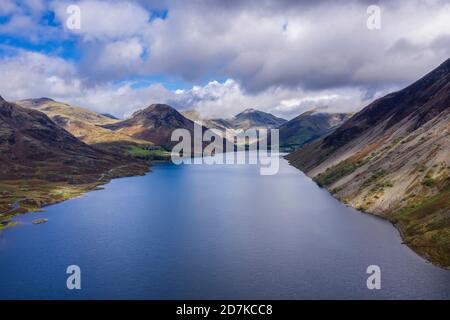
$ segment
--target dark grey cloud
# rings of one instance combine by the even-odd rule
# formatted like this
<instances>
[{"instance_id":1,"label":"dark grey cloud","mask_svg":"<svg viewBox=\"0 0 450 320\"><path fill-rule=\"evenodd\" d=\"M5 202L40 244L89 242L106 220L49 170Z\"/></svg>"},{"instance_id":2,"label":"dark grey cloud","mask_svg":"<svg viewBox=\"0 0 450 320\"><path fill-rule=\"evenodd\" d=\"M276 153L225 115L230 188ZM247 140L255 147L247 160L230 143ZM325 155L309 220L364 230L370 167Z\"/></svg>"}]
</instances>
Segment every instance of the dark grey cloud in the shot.
<instances>
[{"instance_id":1,"label":"dark grey cloud","mask_svg":"<svg viewBox=\"0 0 450 320\"><path fill-rule=\"evenodd\" d=\"M351 86L372 88L403 85L413 80L448 57L448 38L450 34L450 3L442 1L381 1L323 0L319 1L269 0L245 0L241 1L203 0L132 1L128 7L118 0L105 5L95 0L81 0L83 13L88 22L79 33L83 58L79 69L84 79L91 84L108 82L136 76L161 75L180 77L185 81L194 84L216 78L234 78L249 92L258 92L274 86L293 88L301 87L307 90L318 90ZM368 5L379 5L381 9L381 30L369 30L366 25ZM167 19L150 19L152 11L168 9ZM60 18L65 13L60 9Z\"/></svg>"},{"instance_id":2,"label":"dark grey cloud","mask_svg":"<svg viewBox=\"0 0 450 320\"><path fill-rule=\"evenodd\" d=\"M56 0L45 6L54 10L62 25L66 16L66 6L74 2L82 6L82 30L72 31L43 25L33 28L39 19L31 18L22 22L22 26L1 26L0 32L23 34L28 28L39 42L47 29L55 40L69 37L78 39L81 61L70 62L68 68L74 81L67 83L62 74L56 79L48 72L43 74L41 91L60 92L62 97L70 95L74 101L84 101L98 107L102 103L111 103L107 96L112 94L117 84L135 78L158 75L173 79L181 79L193 85L198 85L216 79L234 79L230 82L203 86L201 90L179 94L155 87L147 91L141 90L134 106L151 96L180 106L198 106L203 109L213 108L218 116L221 109L237 111L241 102L285 115L292 115L312 105L351 105L355 108L381 94L408 84L428 72L450 56L450 2L437 0L381 1L323 0L319 1L269 0L191 0L144 1ZM381 30L369 30L366 25L368 5L378 4L381 9ZM125 85L122 89L128 100L139 91ZM86 100L76 96L77 90L92 98ZM165 20L154 13L169 10ZM7 70L12 70L17 64L9 64ZM18 16L25 14L19 10Z\"/></svg>"},{"instance_id":3,"label":"dark grey cloud","mask_svg":"<svg viewBox=\"0 0 450 320\"><path fill-rule=\"evenodd\" d=\"M240 81L247 91L256 92L274 86L296 87L301 86L307 89L318 89L354 86L382 87L407 83L447 58L449 53L444 50L446 44L445 40L450 31L449 21L450 15L449 3L418 1L405 2L375 1L240 1L199 1L188 2L169 1L169 18L154 27L152 40L149 44L151 55L147 64L149 71L176 73L188 81L194 82L209 74L225 77L231 77ZM382 26L381 30L370 30L366 27L367 7L372 4L380 4Z\"/></svg>"}]
</instances>

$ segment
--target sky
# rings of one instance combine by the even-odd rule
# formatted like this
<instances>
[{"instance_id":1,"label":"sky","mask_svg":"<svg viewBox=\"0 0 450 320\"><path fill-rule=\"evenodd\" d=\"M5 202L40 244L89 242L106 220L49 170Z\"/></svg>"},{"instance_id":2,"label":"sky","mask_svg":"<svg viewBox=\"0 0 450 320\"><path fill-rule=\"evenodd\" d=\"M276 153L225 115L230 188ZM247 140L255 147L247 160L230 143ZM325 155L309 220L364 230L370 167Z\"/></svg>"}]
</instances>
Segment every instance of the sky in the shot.
<instances>
[{"instance_id":1,"label":"sky","mask_svg":"<svg viewBox=\"0 0 450 320\"><path fill-rule=\"evenodd\" d=\"M214 0L112 1L90 0L73 1L31 0L0 0L0 96L11 101L29 98L46 97L125 118L135 111L155 103L167 103L180 110L197 109L205 118L230 117L246 108L255 108L289 119L307 110L319 107L330 112L355 112L379 97L412 83L450 57L450 0L375 1L327 0L312 1L290 0Z\"/></svg>"}]
</instances>

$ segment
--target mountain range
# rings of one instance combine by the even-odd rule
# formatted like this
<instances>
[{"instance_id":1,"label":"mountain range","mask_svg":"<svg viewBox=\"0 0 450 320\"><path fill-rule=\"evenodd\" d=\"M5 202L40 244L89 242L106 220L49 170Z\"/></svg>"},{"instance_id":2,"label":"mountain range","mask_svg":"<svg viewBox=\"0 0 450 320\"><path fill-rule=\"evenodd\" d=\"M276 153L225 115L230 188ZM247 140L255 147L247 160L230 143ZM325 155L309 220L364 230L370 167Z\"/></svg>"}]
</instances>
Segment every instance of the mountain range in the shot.
<instances>
[{"instance_id":1,"label":"mountain range","mask_svg":"<svg viewBox=\"0 0 450 320\"><path fill-rule=\"evenodd\" d=\"M177 142L171 141L171 134L176 129L187 129L193 137L194 131L194 122L184 116L171 106L164 104L153 104L142 110L137 111L128 119L110 124L103 125L102 127L113 131L120 134L124 134L131 137L144 140L156 145L161 146L168 150L170 150ZM204 126L202 130L207 130Z\"/></svg>"},{"instance_id":2,"label":"mountain range","mask_svg":"<svg viewBox=\"0 0 450 320\"><path fill-rule=\"evenodd\" d=\"M238 135L244 131L250 129L279 129L280 141L280 149L283 151L292 151L299 148L305 144L331 132L350 117L348 114L340 113L325 113L314 110L306 112L288 121L265 112L250 108L236 115L230 119L210 119L202 117L197 111L193 110L183 111L182 114L193 121L200 122L207 127L214 130L217 133L223 135L226 130Z\"/></svg>"},{"instance_id":3,"label":"mountain range","mask_svg":"<svg viewBox=\"0 0 450 320\"><path fill-rule=\"evenodd\" d=\"M28 99L17 101L18 105L45 113L51 119L59 126L63 128L87 144L106 152L117 154L126 154L130 149L141 147L145 148L153 144L148 141L139 139L104 128L102 126L119 122L119 119L114 117L97 113L87 109L56 101L49 98L40 98L36 99Z\"/></svg>"},{"instance_id":4,"label":"mountain range","mask_svg":"<svg viewBox=\"0 0 450 320\"><path fill-rule=\"evenodd\" d=\"M61 173L74 177L81 176L87 180L95 180L100 176L100 172L128 164L134 164L127 158L110 154L88 145L71 134L48 117L44 113L7 102L0 96L0 148L1 152L0 175L2 179L27 178L38 178L56 181L61 177Z\"/></svg>"},{"instance_id":5,"label":"mountain range","mask_svg":"<svg viewBox=\"0 0 450 320\"><path fill-rule=\"evenodd\" d=\"M244 130L251 129L258 129L262 128L267 129L272 129L277 128L283 124L287 122L287 120L280 118L268 113L251 108L246 109L229 120L233 128L238 129Z\"/></svg>"},{"instance_id":6,"label":"mountain range","mask_svg":"<svg viewBox=\"0 0 450 320\"><path fill-rule=\"evenodd\" d=\"M284 151L292 151L301 147L307 143L326 135L330 133L337 128L349 118L351 114L343 113L325 113L314 110L310 110L284 123L279 128L280 148Z\"/></svg>"},{"instance_id":7,"label":"mountain range","mask_svg":"<svg viewBox=\"0 0 450 320\"><path fill-rule=\"evenodd\" d=\"M286 156L290 163L301 170L336 197L349 206L387 218L398 227L406 243L417 252L435 263L446 267L450 267L450 187L449 183L450 155L450 58L434 70L406 88L377 99L354 115L339 113L332 114L314 110L308 111L288 121L254 109L247 109L229 119L206 119L194 110L180 112L166 104L153 104L134 113L129 119L121 120L109 114L102 114L47 98L27 99L12 103L0 98L0 228L11 224L10 219L13 214L39 209L43 205L65 200L97 187L115 177L142 174L148 170L148 160L168 158L171 147L176 143L170 140L173 130L181 128L193 133L194 122L203 122L203 130L210 128L221 134L228 130L238 133L248 129L279 129L281 147L285 150L297 150Z\"/></svg>"},{"instance_id":8,"label":"mountain range","mask_svg":"<svg viewBox=\"0 0 450 320\"><path fill-rule=\"evenodd\" d=\"M287 156L289 161L345 203L358 209L388 218L398 227L407 243L416 251L431 260L444 266L450 266L450 187L449 183L450 153L450 58L424 77L400 91L394 92L374 101L352 117L332 133L305 146L301 149Z\"/></svg>"},{"instance_id":9,"label":"mountain range","mask_svg":"<svg viewBox=\"0 0 450 320\"><path fill-rule=\"evenodd\" d=\"M270 129L277 128L284 123L288 121L287 120L277 117L269 113L257 110L252 108L248 108L229 119L213 118L211 119L203 117L195 110L191 110L183 111L182 114L186 117L195 122L201 123L208 128L213 130L218 134L223 136L227 130L231 133L237 135L248 129Z\"/></svg>"}]
</instances>

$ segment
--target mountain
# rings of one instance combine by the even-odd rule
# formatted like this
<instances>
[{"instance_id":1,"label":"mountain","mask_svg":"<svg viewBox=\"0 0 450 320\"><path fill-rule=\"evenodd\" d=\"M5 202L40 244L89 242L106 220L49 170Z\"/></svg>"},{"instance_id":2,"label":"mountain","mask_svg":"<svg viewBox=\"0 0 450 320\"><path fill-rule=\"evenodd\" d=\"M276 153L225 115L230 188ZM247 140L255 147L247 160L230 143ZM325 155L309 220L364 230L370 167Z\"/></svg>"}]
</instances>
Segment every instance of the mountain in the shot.
<instances>
[{"instance_id":1,"label":"mountain","mask_svg":"<svg viewBox=\"0 0 450 320\"><path fill-rule=\"evenodd\" d=\"M120 119L113 115L108 113L101 113L101 115L114 120L120 120Z\"/></svg>"},{"instance_id":2,"label":"mountain","mask_svg":"<svg viewBox=\"0 0 450 320\"><path fill-rule=\"evenodd\" d=\"M100 114L81 107L72 106L66 103L58 102L48 98L41 98L37 99L26 99L15 102L24 107L40 111L44 113L48 116L57 124L84 142L98 149L111 153L122 155L129 153L129 150L139 147L145 148L151 144L147 141L136 139L131 137L102 127L102 125L117 123L119 121L108 116Z\"/></svg>"},{"instance_id":3,"label":"mountain","mask_svg":"<svg viewBox=\"0 0 450 320\"><path fill-rule=\"evenodd\" d=\"M245 138L245 135L244 131L250 129L269 129L276 128L280 125L285 123L287 120L275 116L271 114L253 109L247 109L232 118L228 119L210 119L202 117L196 110L190 110L182 112L184 116L197 123L201 123L206 127L214 131L215 133L224 137L226 132L238 138L236 145L243 144L252 144L257 143L258 139L253 139Z\"/></svg>"},{"instance_id":4,"label":"mountain","mask_svg":"<svg viewBox=\"0 0 450 320\"><path fill-rule=\"evenodd\" d=\"M309 144L286 157L290 162L327 189L335 196L350 206L388 218L399 228L407 244L419 253L436 263L446 267L450 267L450 188L449 179L450 157L450 59L405 89L387 95L373 102L352 117L330 135Z\"/></svg>"},{"instance_id":5,"label":"mountain","mask_svg":"<svg viewBox=\"0 0 450 320\"><path fill-rule=\"evenodd\" d=\"M48 98L38 98L36 99L27 99L16 101L16 105L17 104L23 107L34 109L46 113L49 117L53 117L60 116L62 120L68 120L66 121L74 120L81 121L96 125L106 124L114 122L114 120L110 118L92 111L83 108L72 106L68 104L56 101L52 99Z\"/></svg>"},{"instance_id":6,"label":"mountain","mask_svg":"<svg viewBox=\"0 0 450 320\"><path fill-rule=\"evenodd\" d=\"M227 129L229 130L233 130L233 125L230 121L223 119L208 119L203 117L195 110L189 110L181 112L182 115L191 120L194 122L200 123L200 122L206 127L213 130L217 133L219 134L223 134Z\"/></svg>"},{"instance_id":7,"label":"mountain","mask_svg":"<svg viewBox=\"0 0 450 320\"><path fill-rule=\"evenodd\" d=\"M43 179L58 180L60 174L77 176L84 175L87 180L98 178L102 172L127 163L130 159L123 157L118 157L98 150L84 143L56 124L45 114L36 110L27 109L13 103L9 103L0 97L0 175L1 179L25 178L34 178L38 177ZM131 160L130 166L135 163Z\"/></svg>"},{"instance_id":8,"label":"mountain","mask_svg":"<svg viewBox=\"0 0 450 320\"><path fill-rule=\"evenodd\" d=\"M204 118L195 110L190 110L182 112L184 116L193 121L196 122L202 121L203 125L220 133L224 133L226 129L234 133L249 129L267 129L276 128L288 121L277 117L272 114L249 108L229 119L223 119L219 118L213 119Z\"/></svg>"},{"instance_id":9,"label":"mountain","mask_svg":"<svg viewBox=\"0 0 450 320\"><path fill-rule=\"evenodd\" d=\"M0 96L0 229L7 225L13 213L35 210L44 204L54 203L81 194L85 191L93 188L113 177L142 174L148 170L147 164L128 157L121 157L103 152L88 145L78 139L55 123L46 115L39 111L22 107L16 104L7 102ZM20 207L12 205L20 202Z\"/></svg>"},{"instance_id":10,"label":"mountain","mask_svg":"<svg viewBox=\"0 0 450 320\"><path fill-rule=\"evenodd\" d=\"M171 133L176 129L185 129L191 132L193 137L194 126L194 122L185 117L176 110L170 106L165 104L153 104L142 110L136 112L128 119L115 123L104 125L101 127L138 139L144 140L156 145L166 147L164 148L169 149L174 145L178 142L171 142Z\"/></svg>"},{"instance_id":11,"label":"mountain","mask_svg":"<svg viewBox=\"0 0 450 320\"><path fill-rule=\"evenodd\" d=\"M249 108L238 114L236 116L229 120L233 127L233 128L238 129L246 130L252 128L264 128L269 129L276 128L287 122L287 120L277 117L269 113L264 112L257 110Z\"/></svg>"},{"instance_id":12,"label":"mountain","mask_svg":"<svg viewBox=\"0 0 450 320\"><path fill-rule=\"evenodd\" d=\"M313 111L308 111L286 122L279 127L280 144L280 148L286 151L291 151L299 148L305 144L321 137L333 131L349 118L349 114L343 113L325 113L312 110Z\"/></svg>"}]
</instances>

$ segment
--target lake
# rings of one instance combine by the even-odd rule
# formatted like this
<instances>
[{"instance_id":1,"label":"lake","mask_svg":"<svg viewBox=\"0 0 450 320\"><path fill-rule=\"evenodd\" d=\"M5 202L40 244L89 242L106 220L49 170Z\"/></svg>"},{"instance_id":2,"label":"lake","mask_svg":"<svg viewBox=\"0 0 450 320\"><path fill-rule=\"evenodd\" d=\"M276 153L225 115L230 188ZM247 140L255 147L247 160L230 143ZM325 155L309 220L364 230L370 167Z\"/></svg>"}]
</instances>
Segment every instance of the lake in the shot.
<instances>
[{"instance_id":1,"label":"lake","mask_svg":"<svg viewBox=\"0 0 450 320\"><path fill-rule=\"evenodd\" d=\"M450 299L450 273L427 262L403 244L398 232L389 222L347 207L336 200L302 173L281 159L279 174L264 177L255 165L176 165L169 163L155 165L152 172L145 176L117 179L104 186L104 190L89 192L85 196L47 207L44 212L29 213L16 218L20 225L0 232L0 298L7 299L282 299ZM66 267L77 264L81 269L81 290L68 290L66 286ZM368 265L378 265L381 269L381 290L369 290L366 285ZM48 223L33 225L30 221L46 217Z\"/></svg>"}]
</instances>

